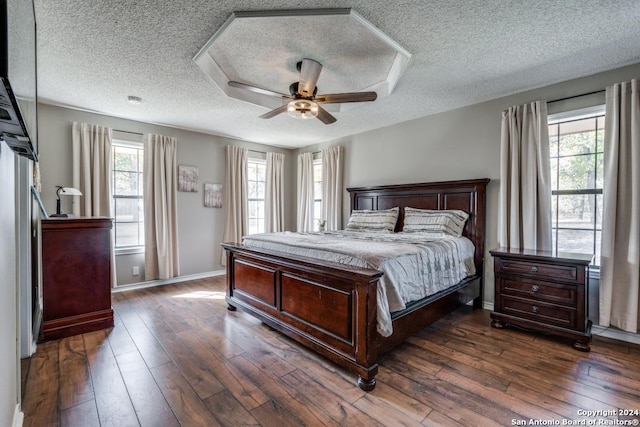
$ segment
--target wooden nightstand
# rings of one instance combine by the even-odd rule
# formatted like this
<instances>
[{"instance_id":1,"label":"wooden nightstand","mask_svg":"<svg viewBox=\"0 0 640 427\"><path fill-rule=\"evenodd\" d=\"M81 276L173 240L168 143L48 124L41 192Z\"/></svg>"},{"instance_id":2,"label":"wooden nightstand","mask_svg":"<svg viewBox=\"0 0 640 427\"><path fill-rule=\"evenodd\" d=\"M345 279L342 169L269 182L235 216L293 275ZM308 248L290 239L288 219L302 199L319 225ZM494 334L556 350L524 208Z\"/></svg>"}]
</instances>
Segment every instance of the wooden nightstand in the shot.
<instances>
[{"instance_id":1,"label":"wooden nightstand","mask_svg":"<svg viewBox=\"0 0 640 427\"><path fill-rule=\"evenodd\" d=\"M545 251L500 248L489 252L494 258L495 288L495 299L494 310L491 314L493 328L501 328L509 324L574 339L573 348L582 351L590 351L589 342L591 338L591 321L587 319L588 311L588 271L593 255L566 253L557 254Z\"/></svg>"}]
</instances>

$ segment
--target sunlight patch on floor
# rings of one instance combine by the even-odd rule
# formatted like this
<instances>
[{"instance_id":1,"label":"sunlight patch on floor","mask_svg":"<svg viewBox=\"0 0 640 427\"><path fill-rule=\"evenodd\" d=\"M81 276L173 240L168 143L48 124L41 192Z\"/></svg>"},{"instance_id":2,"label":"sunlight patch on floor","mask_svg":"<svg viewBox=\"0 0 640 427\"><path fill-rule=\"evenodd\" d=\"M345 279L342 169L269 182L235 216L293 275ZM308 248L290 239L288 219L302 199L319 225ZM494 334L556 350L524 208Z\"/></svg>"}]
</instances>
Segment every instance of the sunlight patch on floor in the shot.
<instances>
[{"instance_id":1,"label":"sunlight patch on floor","mask_svg":"<svg viewBox=\"0 0 640 427\"><path fill-rule=\"evenodd\" d=\"M218 299L222 300L225 299L225 292L213 291L196 291L173 296L173 298L182 298L203 299Z\"/></svg>"}]
</instances>

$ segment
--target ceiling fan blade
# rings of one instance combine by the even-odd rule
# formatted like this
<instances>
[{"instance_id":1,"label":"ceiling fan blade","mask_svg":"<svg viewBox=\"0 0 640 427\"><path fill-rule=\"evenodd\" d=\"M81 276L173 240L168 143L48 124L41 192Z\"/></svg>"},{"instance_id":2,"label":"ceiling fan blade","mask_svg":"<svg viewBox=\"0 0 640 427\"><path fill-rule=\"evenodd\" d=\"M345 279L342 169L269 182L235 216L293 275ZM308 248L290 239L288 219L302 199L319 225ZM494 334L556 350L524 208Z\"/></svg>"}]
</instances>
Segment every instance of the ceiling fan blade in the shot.
<instances>
[{"instance_id":1,"label":"ceiling fan blade","mask_svg":"<svg viewBox=\"0 0 640 427\"><path fill-rule=\"evenodd\" d=\"M272 110L258 117L264 119L268 119L273 117L286 111L287 111L287 106L289 105L287 104L282 105L282 106Z\"/></svg>"},{"instance_id":2,"label":"ceiling fan blade","mask_svg":"<svg viewBox=\"0 0 640 427\"><path fill-rule=\"evenodd\" d=\"M302 62L300 70L300 77L298 89L299 94L305 97L311 97L317 84L322 67L322 65L315 60L304 58Z\"/></svg>"},{"instance_id":3,"label":"ceiling fan blade","mask_svg":"<svg viewBox=\"0 0 640 427\"><path fill-rule=\"evenodd\" d=\"M358 102L375 101L377 98L377 92L354 92L352 93L344 93L321 95L316 96L314 100L319 103L339 103Z\"/></svg>"},{"instance_id":4,"label":"ceiling fan blade","mask_svg":"<svg viewBox=\"0 0 640 427\"><path fill-rule=\"evenodd\" d=\"M329 124L334 123L337 119L332 115L324 109L322 107L318 106L318 113L317 118L323 122L325 124Z\"/></svg>"},{"instance_id":5,"label":"ceiling fan blade","mask_svg":"<svg viewBox=\"0 0 640 427\"><path fill-rule=\"evenodd\" d=\"M228 84L230 86L246 90L256 93L262 94L270 96L273 96L281 98L292 99L292 97L288 95L283 94L266 89L246 84L234 81L229 81Z\"/></svg>"}]
</instances>

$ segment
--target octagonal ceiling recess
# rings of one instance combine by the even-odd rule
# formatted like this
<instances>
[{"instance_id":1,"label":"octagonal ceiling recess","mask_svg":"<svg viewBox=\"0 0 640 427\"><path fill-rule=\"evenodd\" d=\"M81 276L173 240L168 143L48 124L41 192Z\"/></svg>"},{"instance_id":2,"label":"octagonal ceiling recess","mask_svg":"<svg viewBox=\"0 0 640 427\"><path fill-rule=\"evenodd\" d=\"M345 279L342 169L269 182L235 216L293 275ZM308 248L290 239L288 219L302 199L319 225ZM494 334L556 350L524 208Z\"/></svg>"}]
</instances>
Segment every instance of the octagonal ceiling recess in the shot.
<instances>
[{"instance_id":1,"label":"octagonal ceiling recess","mask_svg":"<svg viewBox=\"0 0 640 427\"><path fill-rule=\"evenodd\" d=\"M411 54L352 9L340 9L290 10L251 12L235 12L194 57L194 62L229 96L272 109L283 105L283 100L275 97L230 87L228 81L237 81L288 95L290 84L298 81L299 75L295 64L305 58L313 59L323 66L317 85L319 94L370 91L375 91L380 99L391 93L410 61ZM328 111L337 112L364 105L360 103L328 104L324 106Z\"/></svg>"}]
</instances>

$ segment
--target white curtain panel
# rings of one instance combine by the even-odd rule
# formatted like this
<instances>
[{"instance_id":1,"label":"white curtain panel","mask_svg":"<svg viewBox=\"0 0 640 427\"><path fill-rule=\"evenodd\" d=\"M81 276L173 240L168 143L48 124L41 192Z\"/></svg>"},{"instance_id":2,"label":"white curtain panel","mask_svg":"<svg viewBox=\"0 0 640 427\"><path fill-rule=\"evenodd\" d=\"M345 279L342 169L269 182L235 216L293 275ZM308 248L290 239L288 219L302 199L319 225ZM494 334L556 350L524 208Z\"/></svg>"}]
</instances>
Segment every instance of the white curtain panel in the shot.
<instances>
[{"instance_id":1,"label":"white curtain panel","mask_svg":"<svg viewBox=\"0 0 640 427\"><path fill-rule=\"evenodd\" d=\"M604 159L603 214L601 249L600 305L599 321L601 326L613 326L632 333L639 333L640 303L640 92L638 86L638 81L634 79L630 82L616 84L606 89L606 105Z\"/></svg>"},{"instance_id":2,"label":"white curtain panel","mask_svg":"<svg viewBox=\"0 0 640 427\"><path fill-rule=\"evenodd\" d=\"M284 167L285 155L281 153L276 153L268 152L266 155L267 162L266 166L265 213L265 232L279 232L284 231Z\"/></svg>"},{"instance_id":3,"label":"white curtain panel","mask_svg":"<svg viewBox=\"0 0 640 427\"><path fill-rule=\"evenodd\" d=\"M225 206L226 218L223 238L223 242L241 243L243 238L247 232L248 176L248 149L235 146L226 146L226 179ZM226 254L223 252L221 260L222 265L226 265Z\"/></svg>"},{"instance_id":4,"label":"white curtain panel","mask_svg":"<svg viewBox=\"0 0 640 427\"><path fill-rule=\"evenodd\" d=\"M102 217L112 217L112 192L111 188L112 166L112 128L104 127L84 123L72 122L72 186L81 192L83 196L72 196L74 200L72 211L75 216ZM115 230L111 229L111 265L112 287L116 287L115 254L113 249ZM67 200L63 200L63 210L69 210L64 206ZM65 197L70 203L71 197Z\"/></svg>"},{"instance_id":5,"label":"white curtain panel","mask_svg":"<svg viewBox=\"0 0 640 427\"><path fill-rule=\"evenodd\" d=\"M112 129L83 123L74 122L72 126L72 145L73 173L72 186L82 191L82 196L72 196L75 200L73 204L73 213L77 216L98 216L111 217L112 194L111 189L112 153ZM67 210L64 203L68 200L63 200L63 208ZM71 197L65 197L70 201Z\"/></svg>"},{"instance_id":6,"label":"white curtain panel","mask_svg":"<svg viewBox=\"0 0 640 427\"><path fill-rule=\"evenodd\" d=\"M177 215L177 142L175 138L160 135L144 134L144 168L143 172L144 190L145 260L145 280L172 278L179 275L179 261Z\"/></svg>"},{"instance_id":7,"label":"white curtain panel","mask_svg":"<svg viewBox=\"0 0 640 427\"><path fill-rule=\"evenodd\" d=\"M537 101L526 105L512 107L502 113L500 189L498 241L501 247L552 250L550 160L546 102Z\"/></svg>"},{"instance_id":8,"label":"white curtain panel","mask_svg":"<svg viewBox=\"0 0 640 427\"><path fill-rule=\"evenodd\" d=\"M342 227L342 209L343 191L342 187L343 175L343 146L332 146L322 150L322 219L326 220L325 230L340 230Z\"/></svg>"},{"instance_id":9,"label":"white curtain panel","mask_svg":"<svg viewBox=\"0 0 640 427\"><path fill-rule=\"evenodd\" d=\"M304 232L313 231L313 206L314 202L313 185L313 154L309 152L298 155L298 170L297 185L298 199L297 222L297 232Z\"/></svg>"}]
</instances>

